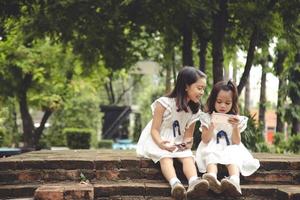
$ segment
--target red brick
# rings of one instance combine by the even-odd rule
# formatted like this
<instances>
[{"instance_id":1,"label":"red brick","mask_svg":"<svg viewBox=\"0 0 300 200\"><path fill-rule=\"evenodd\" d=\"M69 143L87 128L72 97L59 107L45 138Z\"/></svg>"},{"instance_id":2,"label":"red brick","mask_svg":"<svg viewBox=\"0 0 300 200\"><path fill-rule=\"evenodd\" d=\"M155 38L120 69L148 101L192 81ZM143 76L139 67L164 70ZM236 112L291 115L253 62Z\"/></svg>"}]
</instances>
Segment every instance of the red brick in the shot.
<instances>
[{"instance_id":1,"label":"red brick","mask_svg":"<svg viewBox=\"0 0 300 200\"><path fill-rule=\"evenodd\" d=\"M26 182L37 181L42 179L42 175L41 171L37 170L34 171L30 170L18 170L17 173L18 171L17 177L18 181L22 182Z\"/></svg>"},{"instance_id":2,"label":"red brick","mask_svg":"<svg viewBox=\"0 0 300 200\"><path fill-rule=\"evenodd\" d=\"M64 200L64 195L63 188L60 186L40 186L35 192L34 198L37 200Z\"/></svg>"},{"instance_id":3,"label":"red brick","mask_svg":"<svg viewBox=\"0 0 300 200\"><path fill-rule=\"evenodd\" d=\"M120 173L119 170L97 170L96 173L96 179L99 180L118 180L120 179L119 176Z\"/></svg>"}]
</instances>

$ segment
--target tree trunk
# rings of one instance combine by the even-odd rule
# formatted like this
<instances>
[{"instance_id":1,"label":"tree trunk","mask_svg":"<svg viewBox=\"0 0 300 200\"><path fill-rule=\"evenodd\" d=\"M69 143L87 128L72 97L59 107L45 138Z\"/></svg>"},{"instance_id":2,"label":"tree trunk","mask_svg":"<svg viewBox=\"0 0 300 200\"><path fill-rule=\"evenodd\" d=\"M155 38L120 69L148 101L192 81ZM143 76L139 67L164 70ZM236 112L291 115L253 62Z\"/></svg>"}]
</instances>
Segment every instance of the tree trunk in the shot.
<instances>
[{"instance_id":1,"label":"tree trunk","mask_svg":"<svg viewBox=\"0 0 300 200\"><path fill-rule=\"evenodd\" d=\"M164 51L165 59L164 63L166 72L165 87L165 93L169 93L170 92L172 88L171 85L172 75L172 71L173 59L174 47L170 41L166 40L165 41L165 46Z\"/></svg>"},{"instance_id":2,"label":"tree trunk","mask_svg":"<svg viewBox=\"0 0 300 200\"><path fill-rule=\"evenodd\" d=\"M208 44L208 40L204 39L198 39L200 40L199 45L199 50L198 54L199 58L199 69L203 72L205 73L206 69L206 57Z\"/></svg>"},{"instance_id":3,"label":"tree trunk","mask_svg":"<svg viewBox=\"0 0 300 200\"><path fill-rule=\"evenodd\" d=\"M192 27L189 22L188 18L186 23L184 23L182 30L183 39L182 56L183 62L183 66L192 66L194 65L193 61L192 44Z\"/></svg>"},{"instance_id":4,"label":"tree trunk","mask_svg":"<svg viewBox=\"0 0 300 200\"><path fill-rule=\"evenodd\" d=\"M176 66L175 55L175 51L173 48L172 59L172 68L173 78L174 82L173 80L174 86L175 86L177 75Z\"/></svg>"},{"instance_id":5,"label":"tree trunk","mask_svg":"<svg viewBox=\"0 0 300 200\"><path fill-rule=\"evenodd\" d=\"M111 103L114 104L115 102L115 96L113 88L113 74L112 72L109 76L109 89L111 96L111 101L112 99Z\"/></svg>"},{"instance_id":6,"label":"tree trunk","mask_svg":"<svg viewBox=\"0 0 300 200\"><path fill-rule=\"evenodd\" d=\"M44 112L44 114L41 120L39 127L35 129L34 134L34 146L37 147L38 147L39 141L43 132L43 131L45 127L45 125L48 119L51 115L52 114L52 110L48 109Z\"/></svg>"},{"instance_id":7,"label":"tree trunk","mask_svg":"<svg viewBox=\"0 0 300 200\"><path fill-rule=\"evenodd\" d=\"M281 51L279 50L277 55L277 59L274 65L275 72L279 80L278 91L277 105L276 114L277 115L276 120L276 132L279 133L283 133L284 131L284 122L282 118L283 114L282 112L281 112L284 100L286 96L283 92L284 91L283 88L285 83L285 79L286 78L282 77L283 68L283 64L288 54L288 52L286 51Z\"/></svg>"},{"instance_id":8,"label":"tree trunk","mask_svg":"<svg viewBox=\"0 0 300 200\"><path fill-rule=\"evenodd\" d=\"M13 125L12 127L13 135L12 139L13 137L13 145L17 147L19 147L19 138L18 140L19 133L17 119L17 110L16 105L15 103L17 102L13 101L12 106L12 111L11 109L12 113Z\"/></svg>"},{"instance_id":9,"label":"tree trunk","mask_svg":"<svg viewBox=\"0 0 300 200\"><path fill-rule=\"evenodd\" d=\"M106 83L104 85L107 96L109 102L113 102L112 99L110 92L109 85L110 84Z\"/></svg>"},{"instance_id":10,"label":"tree trunk","mask_svg":"<svg viewBox=\"0 0 300 200\"><path fill-rule=\"evenodd\" d=\"M29 112L27 101L27 92L32 80L32 75L30 74L26 74L22 82L22 86L20 89L18 99L23 128L23 135L24 147L27 148L35 148L34 128L34 124L31 116Z\"/></svg>"},{"instance_id":11,"label":"tree trunk","mask_svg":"<svg viewBox=\"0 0 300 200\"><path fill-rule=\"evenodd\" d=\"M279 133L283 133L284 131L284 121L282 119L282 114L280 110L282 109L284 98L285 97L281 95L282 93L283 88L284 84L285 81L280 79L279 78L278 93L277 105L276 114L276 132Z\"/></svg>"},{"instance_id":12,"label":"tree trunk","mask_svg":"<svg viewBox=\"0 0 300 200\"><path fill-rule=\"evenodd\" d=\"M265 121L266 103L266 69L265 71L267 62L266 64L265 60L263 63L262 61L262 71L261 82L260 95L259 112L259 121L263 126L265 129L266 125Z\"/></svg>"},{"instance_id":13,"label":"tree trunk","mask_svg":"<svg viewBox=\"0 0 300 200\"><path fill-rule=\"evenodd\" d=\"M259 39L258 28L256 25L253 29L252 35L251 35L250 39L249 46L247 54L247 60L245 66L244 71L240 80L240 82L238 86L238 94L240 95L246 83L249 76L254 57L255 48L257 45ZM267 6L267 10L272 11L274 6L275 6L277 1L275 0L270 0ZM267 15L267 13L263 13L263 17L264 19Z\"/></svg>"},{"instance_id":14,"label":"tree trunk","mask_svg":"<svg viewBox=\"0 0 300 200\"><path fill-rule=\"evenodd\" d=\"M250 72L254 57L255 48L257 44L258 40L258 32L256 27L255 27L250 38L249 46L247 54L247 58L246 63L244 69L244 71L240 80L240 82L237 88L238 88L238 94L240 95L248 79Z\"/></svg>"},{"instance_id":15,"label":"tree trunk","mask_svg":"<svg viewBox=\"0 0 300 200\"><path fill-rule=\"evenodd\" d=\"M171 66L167 65L165 69L166 69L166 81L165 79L166 83L164 84L166 84L165 89L165 93L167 93L171 92Z\"/></svg>"},{"instance_id":16,"label":"tree trunk","mask_svg":"<svg viewBox=\"0 0 300 200\"><path fill-rule=\"evenodd\" d=\"M114 104L115 102L115 97L113 89L112 79L113 77L113 73L110 73L108 77L109 78L109 82L105 83L105 88L108 100L109 100L109 104Z\"/></svg>"},{"instance_id":17,"label":"tree trunk","mask_svg":"<svg viewBox=\"0 0 300 200\"><path fill-rule=\"evenodd\" d=\"M291 69L290 76L290 80L289 80L291 85L290 89L290 93L289 95L291 99L292 103L294 107L300 106L300 96L299 92L300 84L299 82L300 78L300 69L299 71L300 65L300 53L296 53L295 58L295 67L292 67ZM292 135L297 135L300 131L300 122L297 116L292 116ZM296 114L299 116L299 113Z\"/></svg>"},{"instance_id":18,"label":"tree trunk","mask_svg":"<svg viewBox=\"0 0 300 200\"><path fill-rule=\"evenodd\" d=\"M292 130L291 135L298 135L296 134L300 133L300 124L298 119L294 117L292 121Z\"/></svg>"},{"instance_id":19,"label":"tree trunk","mask_svg":"<svg viewBox=\"0 0 300 200\"><path fill-rule=\"evenodd\" d=\"M219 9L213 17L213 24L212 43L212 47L213 67L213 79L214 83L223 80L223 63L224 59L223 52L223 45L225 36L225 32L227 24L228 19L227 6L227 0L219 0Z\"/></svg>"},{"instance_id":20,"label":"tree trunk","mask_svg":"<svg viewBox=\"0 0 300 200\"><path fill-rule=\"evenodd\" d=\"M250 87L250 82L249 78L248 78L245 89L245 111L248 113L250 113L250 98L251 94Z\"/></svg>"}]
</instances>

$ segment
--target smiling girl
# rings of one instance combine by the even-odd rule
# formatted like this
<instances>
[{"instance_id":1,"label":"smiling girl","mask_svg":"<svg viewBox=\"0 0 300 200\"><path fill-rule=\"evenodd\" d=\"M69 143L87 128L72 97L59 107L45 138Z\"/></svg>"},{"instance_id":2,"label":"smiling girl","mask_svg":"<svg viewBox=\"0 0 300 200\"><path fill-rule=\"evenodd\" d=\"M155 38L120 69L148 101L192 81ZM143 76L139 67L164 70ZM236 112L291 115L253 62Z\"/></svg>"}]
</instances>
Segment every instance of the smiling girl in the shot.
<instances>
[{"instance_id":1,"label":"smiling girl","mask_svg":"<svg viewBox=\"0 0 300 200\"><path fill-rule=\"evenodd\" d=\"M137 145L137 154L140 156L152 159L156 164L159 161L162 173L171 186L171 196L176 199L186 199L186 196L191 197L201 196L208 191L208 181L198 177L193 154L191 150L193 139L193 135L195 126L195 122L199 119L200 109L200 99L204 93L206 85L206 75L202 72L194 67L183 67L178 74L175 87L171 93L166 96L158 98L151 106L153 114L153 118L143 130ZM175 169L173 165L173 159L178 159L182 164L184 173L188 181L188 190L186 191L180 180L177 178Z\"/></svg>"}]
</instances>

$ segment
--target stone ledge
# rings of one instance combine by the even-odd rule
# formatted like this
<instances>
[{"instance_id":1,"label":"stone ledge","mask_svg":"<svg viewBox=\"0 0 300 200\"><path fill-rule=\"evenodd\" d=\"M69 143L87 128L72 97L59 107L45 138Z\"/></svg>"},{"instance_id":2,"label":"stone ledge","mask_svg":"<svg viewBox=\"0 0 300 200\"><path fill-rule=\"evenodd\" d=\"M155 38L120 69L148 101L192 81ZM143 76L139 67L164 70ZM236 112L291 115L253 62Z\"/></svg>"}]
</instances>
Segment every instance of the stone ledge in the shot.
<instances>
[{"instance_id":1,"label":"stone ledge","mask_svg":"<svg viewBox=\"0 0 300 200\"><path fill-rule=\"evenodd\" d=\"M34 198L36 200L75 200L79 200L83 199L86 200L93 200L94 198L94 189L92 185L90 184L85 184L75 183L73 184L59 184L45 185L41 186L35 191Z\"/></svg>"},{"instance_id":2,"label":"stone ledge","mask_svg":"<svg viewBox=\"0 0 300 200\"><path fill-rule=\"evenodd\" d=\"M40 151L35 151L4 158L0 158L0 171L9 169L13 170L36 169L65 169L69 170L76 169L83 169L100 170L115 169L128 168L126 169L145 168L159 168L159 164L154 164L151 160L137 157L135 151L131 150L63 150L59 151L44 150ZM260 160L261 164L260 169L268 171L276 169L295 170L300 170L300 155L294 155L270 154L262 153L253 153L254 157Z\"/></svg>"},{"instance_id":3,"label":"stone ledge","mask_svg":"<svg viewBox=\"0 0 300 200\"><path fill-rule=\"evenodd\" d=\"M80 181L80 174L82 173L88 180L93 181L100 181L137 179L160 180L165 180L160 170L156 168L143 168L129 169L124 168L120 169L94 170L85 169L69 170L64 169L28 170L30 169L22 170L14 170L0 171L0 184L26 183L40 181L40 182L67 181ZM300 170L276 170L266 171L260 169L252 175L247 177L241 176L241 183L252 183L281 184L300 184ZM178 169L177 174L180 180L184 182L187 181L182 171L181 165ZM228 176L226 171L220 169L219 178L223 178L224 176Z\"/></svg>"},{"instance_id":4,"label":"stone ledge","mask_svg":"<svg viewBox=\"0 0 300 200\"><path fill-rule=\"evenodd\" d=\"M10 185L0 186L0 198L8 198L35 197L35 199L43 200L48 199L70 199L74 200L85 199L112 199L117 198L126 199L130 199L130 196L138 198L152 199L169 198L170 194L170 186L165 181L131 180L126 181L110 181L96 182L88 184L83 184L71 182L62 182L39 185L37 183L33 184L19 185ZM300 194L300 185L273 185L257 184L255 185L241 185L243 196L237 199L250 200L254 199L281 200L299 200ZM228 199L225 194L214 194L213 192L209 191L207 196L198 199L209 199L213 200L218 199Z\"/></svg>"}]
</instances>

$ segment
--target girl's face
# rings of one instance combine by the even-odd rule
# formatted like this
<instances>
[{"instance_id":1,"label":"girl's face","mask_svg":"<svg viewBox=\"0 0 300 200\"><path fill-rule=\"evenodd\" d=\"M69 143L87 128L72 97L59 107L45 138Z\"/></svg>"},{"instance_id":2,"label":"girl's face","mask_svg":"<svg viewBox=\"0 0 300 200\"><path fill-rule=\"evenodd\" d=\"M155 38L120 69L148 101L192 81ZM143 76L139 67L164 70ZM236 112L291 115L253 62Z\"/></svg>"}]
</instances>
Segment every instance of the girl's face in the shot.
<instances>
[{"instance_id":1,"label":"girl's face","mask_svg":"<svg viewBox=\"0 0 300 200\"><path fill-rule=\"evenodd\" d=\"M186 88L187 96L187 100L190 101L190 100L196 103L199 103L199 99L203 96L206 85L206 80L205 78L201 78L196 81L196 82L192 84L187 86Z\"/></svg>"},{"instance_id":2,"label":"girl's face","mask_svg":"<svg viewBox=\"0 0 300 200\"><path fill-rule=\"evenodd\" d=\"M221 113L227 113L231 110L232 106L232 91L228 91L220 90L217 96L215 104L215 108L216 112Z\"/></svg>"}]
</instances>

